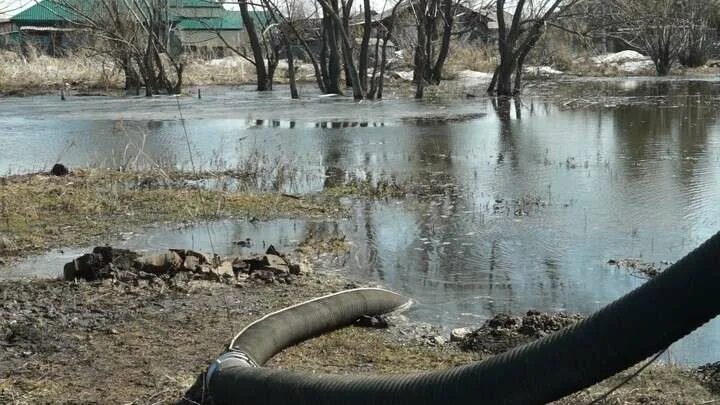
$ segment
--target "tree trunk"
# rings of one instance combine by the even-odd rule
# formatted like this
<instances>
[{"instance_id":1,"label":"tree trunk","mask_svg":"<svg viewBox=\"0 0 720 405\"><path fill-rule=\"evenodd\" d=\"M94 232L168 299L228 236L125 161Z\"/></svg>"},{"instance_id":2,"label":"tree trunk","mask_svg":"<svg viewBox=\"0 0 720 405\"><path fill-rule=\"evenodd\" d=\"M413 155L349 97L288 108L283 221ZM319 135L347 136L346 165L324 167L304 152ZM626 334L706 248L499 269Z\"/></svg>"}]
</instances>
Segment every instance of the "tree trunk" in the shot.
<instances>
[{"instance_id":1,"label":"tree trunk","mask_svg":"<svg viewBox=\"0 0 720 405\"><path fill-rule=\"evenodd\" d=\"M455 8L453 6L453 0L443 0L442 11L444 18L444 26L441 44L435 64L432 70L432 75L431 79L434 84L440 84L442 76L442 71L450 49L450 43L454 21Z\"/></svg>"},{"instance_id":2,"label":"tree trunk","mask_svg":"<svg viewBox=\"0 0 720 405\"><path fill-rule=\"evenodd\" d=\"M425 35L424 24L419 24L418 29L418 43L415 50L415 64L414 79L416 86L415 99L422 99L424 96L425 74L425 69L427 57L425 54L425 43L427 39Z\"/></svg>"},{"instance_id":3,"label":"tree trunk","mask_svg":"<svg viewBox=\"0 0 720 405\"><path fill-rule=\"evenodd\" d=\"M372 21L370 0L363 0L364 12L363 34L360 49L358 66L360 83L362 88L366 90L368 89L367 82L367 73L369 58L368 51L372 25ZM376 51L375 55L376 61L378 56ZM377 48L377 42L376 44L376 50Z\"/></svg>"},{"instance_id":4,"label":"tree trunk","mask_svg":"<svg viewBox=\"0 0 720 405\"><path fill-rule=\"evenodd\" d=\"M344 33L349 33L349 24L352 7L353 0L349 0L346 2L343 1L342 6L342 20L340 25L338 25L338 29L336 32L336 36L341 36L340 29L341 26ZM344 63L343 66L344 75L345 77L346 87L352 87L354 88L352 80L353 75L350 69L350 65L348 63ZM353 40L349 45L349 57L351 61L353 59L354 37ZM346 54L345 47L343 44L343 60L348 61Z\"/></svg>"},{"instance_id":5,"label":"tree trunk","mask_svg":"<svg viewBox=\"0 0 720 405\"><path fill-rule=\"evenodd\" d=\"M268 77L259 36L255 28L255 24L249 13L247 0L238 0L242 20L245 26L250 44L252 50L256 73L257 87L257 91L265 91L271 89L271 83L268 87Z\"/></svg>"},{"instance_id":6,"label":"tree trunk","mask_svg":"<svg viewBox=\"0 0 720 405\"><path fill-rule=\"evenodd\" d=\"M370 89L366 91L366 96L370 99L374 99L377 91L377 82L376 78L380 61L379 51L380 53L379 44L381 37L379 30L378 31L375 40L374 53L375 57L374 58L373 68L371 76Z\"/></svg>"},{"instance_id":7,"label":"tree trunk","mask_svg":"<svg viewBox=\"0 0 720 405\"><path fill-rule=\"evenodd\" d=\"M322 26L322 41L321 48L319 56L319 62L323 83L323 93L332 93L329 91L330 85L330 80L328 66L328 45L329 41L326 26L327 25L325 20L323 17Z\"/></svg>"},{"instance_id":8,"label":"tree trunk","mask_svg":"<svg viewBox=\"0 0 720 405\"><path fill-rule=\"evenodd\" d=\"M336 33L335 23L329 15L323 17L325 25L325 29L327 36L327 44L329 52L328 63L328 83L326 83L326 89L328 93L341 94L343 93L340 87L341 68L340 55L340 51ZM324 10L325 14L333 13L333 10Z\"/></svg>"},{"instance_id":9,"label":"tree trunk","mask_svg":"<svg viewBox=\"0 0 720 405\"><path fill-rule=\"evenodd\" d=\"M415 97L417 99L422 99L424 95L425 78L427 73L426 69L428 57L426 52L428 39L427 37L428 15L428 7L427 0L421 0L418 4L418 9L422 14L418 15L417 30L417 43L415 49L414 61L415 65L414 69L413 80L416 86Z\"/></svg>"},{"instance_id":10,"label":"tree trunk","mask_svg":"<svg viewBox=\"0 0 720 405\"><path fill-rule=\"evenodd\" d=\"M378 80L378 87L376 97L379 100L383 98L384 81L385 71L387 62L387 44L390 39L391 35L389 30L384 39L382 50L382 55L380 67L380 72Z\"/></svg>"},{"instance_id":11,"label":"tree trunk","mask_svg":"<svg viewBox=\"0 0 720 405\"><path fill-rule=\"evenodd\" d=\"M513 90L513 95L516 95L520 93L522 86L522 75L524 63L527 56L541 37L543 33L542 25L538 23L533 25L530 35L527 41L523 44L518 57L517 58L515 80Z\"/></svg>"},{"instance_id":12,"label":"tree trunk","mask_svg":"<svg viewBox=\"0 0 720 405\"><path fill-rule=\"evenodd\" d=\"M289 82L291 97L293 99L298 99L299 96L296 84L295 70L294 65L294 58L292 52L291 43L287 35L283 32L283 37L285 45L285 48L288 66L288 74Z\"/></svg>"}]
</instances>

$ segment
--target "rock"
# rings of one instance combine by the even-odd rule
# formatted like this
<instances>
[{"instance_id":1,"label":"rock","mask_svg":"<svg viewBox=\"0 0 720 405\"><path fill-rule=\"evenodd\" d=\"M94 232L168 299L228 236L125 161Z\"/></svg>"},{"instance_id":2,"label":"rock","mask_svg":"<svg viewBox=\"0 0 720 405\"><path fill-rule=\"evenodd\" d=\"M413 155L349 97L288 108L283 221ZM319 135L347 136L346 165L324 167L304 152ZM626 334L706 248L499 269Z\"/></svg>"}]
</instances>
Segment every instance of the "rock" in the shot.
<instances>
[{"instance_id":1,"label":"rock","mask_svg":"<svg viewBox=\"0 0 720 405\"><path fill-rule=\"evenodd\" d=\"M250 276L251 279L257 279L262 280L268 282L270 282L274 281L275 277L275 273L273 271L260 269L261 270L256 270L251 273Z\"/></svg>"},{"instance_id":2,"label":"rock","mask_svg":"<svg viewBox=\"0 0 720 405\"><path fill-rule=\"evenodd\" d=\"M698 379L706 386L715 392L720 392L720 361L713 363L708 363L698 367L692 370Z\"/></svg>"},{"instance_id":3,"label":"rock","mask_svg":"<svg viewBox=\"0 0 720 405\"><path fill-rule=\"evenodd\" d=\"M308 274L312 272L312 268L311 268L310 264L305 261L301 261L303 262L290 264L289 267L290 274L297 275L299 275Z\"/></svg>"},{"instance_id":4,"label":"rock","mask_svg":"<svg viewBox=\"0 0 720 405\"><path fill-rule=\"evenodd\" d=\"M263 257L266 264L264 268L273 270L277 275L277 273L284 274L289 274L290 272L289 267L286 261L282 257L275 255L271 254L267 254Z\"/></svg>"},{"instance_id":5,"label":"rock","mask_svg":"<svg viewBox=\"0 0 720 405\"><path fill-rule=\"evenodd\" d=\"M475 351L495 355L545 336L571 325L581 320L582 316L576 314L558 313L544 313L530 310L522 317L505 314L499 314L484 323L481 327L467 335L460 341L460 345L464 350Z\"/></svg>"},{"instance_id":6,"label":"rock","mask_svg":"<svg viewBox=\"0 0 720 405\"><path fill-rule=\"evenodd\" d=\"M3 251L12 251L17 249L16 245L13 240L8 237L0 235L0 252Z\"/></svg>"},{"instance_id":7,"label":"rock","mask_svg":"<svg viewBox=\"0 0 720 405\"><path fill-rule=\"evenodd\" d=\"M250 269L250 265L244 260L240 258L235 258L232 263L232 267L235 274L242 273L249 273Z\"/></svg>"},{"instance_id":8,"label":"rock","mask_svg":"<svg viewBox=\"0 0 720 405\"><path fill-rule=\"evenodd\" d=\"M381 316L373 316L363 315L355 321L355 325L361 327L365 327L381 329L388 328L389 324L386 318Z\"/></svg>"},{"instance_id":9,"label":"rock","mask_svg":"<svg viewBox=\"0 0 720 405\"><path fill-rule=\"evenodd\" d=\"M221 263L218 267L211 269L211 273L218 277L219 280L235 278L235 274L233 270L232 263L227 261Z\"/></svg>"},{"instance_id":10,"label":"rock","mask_svg":"<svg viewBox=\"0 0 720 405\"><path fill-rule=\"evenodd\" d=\"M252 245L252 240L249 238L244 239L246 240L238 240L231 242L234 244L241 247L251 247Z\"/></svg>"},{"instance_id":11,"label":"rock","mask_svg":"<svg viewBox=\"0 0 720 405\"><path fill-rule=\"evenodd\" d=\"M282 256L275 248L273 245L271 245L267 248L266 253L268 255Z\"/></svg>"},{"instance_id":12,"label":"rock","mask_svg":"<svg viewBox=\"0 0 720 405\"><path fill-rule=\"evenodd\" d=\"M175 253L179 255L184 261L187 257L193 257L197 259L200 264L211 264L215 261L211 257L201 252L191 250L183 249L170 249L170 251Z\"/></svg>"},{"instance_id":13,"label":"rock","mask_svg":"<svg viewBox=\"0 0 720 405\"><path fill-rule=\"evenodd\" d=\"M197 270L200 265L200 260L197 256L187 255L182 265L183 269L189 271L194 272Z\"/></svg>"},{"instance_id":14,"label":"rock","mask_svg":"<svg viewBox=\"0 0 720 405\"><path fill-rule=\"evenodd\" d=\"M249 268L248 271L249 272L256 269L264 268L268 263L264 255L256 255L256 256L241 258L237 259L245 262Z\"/></svg>"},{"instance_id":15,"label":"rock","mask_svg":"<svg viewBox=\"0 0 720 405\"><path fill-rule=\"evenodd\" d=\"M63 276L65 280L70 281L77 279L83 279L89 281L93 281L98 279L105 278L110 275L110 269L102 259L102 257L93 253L86 254L66 264L63 269Z\"/></svg>"},{"instance_id":16,"label":"rock","mask_svg":"<svg viewBox=\"0 0 720 405\"><path fill-rule=\"evenodd\" d=\"M447 342L447 341L444 337L440 336L433 336L431 340L431 344L432 342L434 345L441 346L446 344Z\"/></svg>"},{"instance_id":17,"label":"rock","mask_svg":"<svg viewBox=\"0 0 720 405\"><path fill-rule=\"evenodd\" d=\"M66 176L70 173L69 172L68 168L62 164L58 163L56 163L52 168L50 172L53 176Z\"/></svg>"},{"instance_id":18,"label":"rock","mask_svg":"<svg viewBox=\"0 0 720 405\"><path fill-rule=\"evenodd\" d=\"M450 341L453 342L459 342L461 341L471 333L473 333L471 329L467 327L464 327L460 328L456 328L451 331L450 337Z\"/></svg>"},{"instance_id":19,"label":"rock","mask_svg":"<svg viewBox=\"0 0 720 405\"><path fill-rule=\"evenodd\" d=\"M164 253L141 256L136 260L142 270L149 273L158 274L163 274L171 271L180 269L183 264L183 261L178 253L171 251Z\"/></svg>"}]
</instances>

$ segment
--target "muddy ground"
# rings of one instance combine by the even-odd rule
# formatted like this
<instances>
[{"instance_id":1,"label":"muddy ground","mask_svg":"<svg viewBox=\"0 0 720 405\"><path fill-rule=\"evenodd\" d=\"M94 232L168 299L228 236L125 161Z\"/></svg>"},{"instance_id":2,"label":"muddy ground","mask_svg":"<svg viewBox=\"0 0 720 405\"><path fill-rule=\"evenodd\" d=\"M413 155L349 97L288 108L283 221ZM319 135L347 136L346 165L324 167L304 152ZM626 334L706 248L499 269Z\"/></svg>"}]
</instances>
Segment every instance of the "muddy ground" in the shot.
<instances>
[{"instance_id":1,"label":"muddy ground","mask_svg":"<svg viewBox=\"0 0 720 405\"><path fill-rule=\"evenodd\" d=\"M318 274L305 274L291 277L288 282L268 282L247 278L236 284L197 280L169 284L159 279L148 283L123 283L107 279L93 282L41 281L1 281L0 289L0 403L14 404L45 403L175 403L198 375L244 325L266 313L303 300L358 285L333 276ZM301 344L276 356L268 365L313 372L362 373L406 373L454 366L491 356L485 352L465 351L457 344L435 339L436 329L412 325L400 317L392 319L389 329L350 327ZM654 365L630 384L611 396L607 403L710 403L719 399L686 370ZM622 377L616 377L561 402L582 403L597 397Z\"/></svg>"}]
</instances>

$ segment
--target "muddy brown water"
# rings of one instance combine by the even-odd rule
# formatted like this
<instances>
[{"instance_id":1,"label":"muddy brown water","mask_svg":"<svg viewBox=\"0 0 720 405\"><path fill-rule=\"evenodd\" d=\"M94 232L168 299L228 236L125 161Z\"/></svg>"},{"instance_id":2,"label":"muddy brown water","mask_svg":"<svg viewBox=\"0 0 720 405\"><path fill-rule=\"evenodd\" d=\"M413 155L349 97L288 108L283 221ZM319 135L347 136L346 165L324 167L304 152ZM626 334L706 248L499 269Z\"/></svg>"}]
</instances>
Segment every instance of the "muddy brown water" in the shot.
<instances>
[{"instance_id":1,"label":"muddy brown water","mask_svg":"<svg viewBox=\"0 0 720 405\"><path fill-rule=\"evenodd\" d=\"M158 98L81 97L62 103L53 97L0 98L0 124L3 128L0 171L27 172L51 166L58 159L71 166L145 164L151 159L190 168L185 131L178 118L183 112L195 166L214 168L252 164L268 167L291 166L294 174L272 184L292 193L313 192L352 178L388 178L433 183L426 194L401 200L385 199L371 202L347 199L352 218L330 222L283 220L260 223L225 221L209 224L215 250L224 255L239 249L230 241L251 237L260 251L264 242L289 250L309 235L343 235L354 245L350 254L324 258L325 270L342 272L358 279L375 281L413 297L417 303L411 314L418 319L450 327L477 324L498 312L523 312L530 308L590 313L643 283L643 279L606 264L607 260L634 257L650 262L675 261L720 229L720 129L717 122L720 82L711 79L657 80L640 78L629 80L575 80L538 85L518 103L498 104L482 97L417 102L405 99L357 104L345 98L308 97L292 103L283 91L260 95L244 89L215 88L204 91L202 100L183 98ZM161 227L140 232L116 243L125 247L147 249L181 246L210 249L207 225L180 229ZM715 320L673 346L664 360L694 365L720 359L720 321ZM1 277L57 276L63 262L85 251L81 249L39 256L2 273Z\"/></svg>"}]
</instances>

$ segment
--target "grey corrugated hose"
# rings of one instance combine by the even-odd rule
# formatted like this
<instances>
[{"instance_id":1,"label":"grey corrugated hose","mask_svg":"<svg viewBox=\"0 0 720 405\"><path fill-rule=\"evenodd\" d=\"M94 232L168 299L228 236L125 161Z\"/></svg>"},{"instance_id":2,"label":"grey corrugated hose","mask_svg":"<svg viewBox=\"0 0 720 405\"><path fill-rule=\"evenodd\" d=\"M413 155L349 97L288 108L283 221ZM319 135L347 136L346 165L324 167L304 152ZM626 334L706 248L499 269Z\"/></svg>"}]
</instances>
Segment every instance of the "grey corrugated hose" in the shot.
<instances>
[{"instance_id":1,"label":"grey corrugated hose","mask_svg":"<svg viewBox=\"0 0 720 405\"><path fill-rule=\"evenodd\" d=\"M323 375L266 368L261 365L277 352L299 341L349 324L361 315L387 312L407 304L407 299L388 291L376 289L359 289L320 298L270 315L250 325L233 340L228 352L211 365L207 375L207 388L216 404L369 404L538 404L550 402L592 385L660 351L710 320L720 313L720 233L716 235L653 279L577 324L540 340L477 363L422 374L383 376Z\"/></svg>"}]
</instances>

